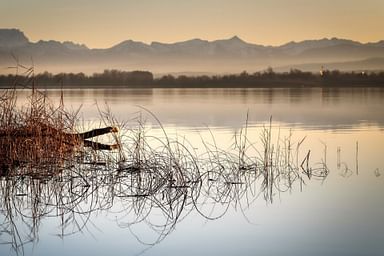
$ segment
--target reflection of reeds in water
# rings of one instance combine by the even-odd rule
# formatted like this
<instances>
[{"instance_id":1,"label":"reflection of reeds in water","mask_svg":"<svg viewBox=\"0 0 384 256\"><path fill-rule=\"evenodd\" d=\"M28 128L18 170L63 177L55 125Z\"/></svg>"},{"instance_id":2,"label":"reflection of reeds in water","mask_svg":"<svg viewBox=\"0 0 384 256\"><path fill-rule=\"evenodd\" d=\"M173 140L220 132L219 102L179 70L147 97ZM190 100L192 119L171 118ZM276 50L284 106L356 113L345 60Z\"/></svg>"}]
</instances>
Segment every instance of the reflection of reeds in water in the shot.
<instances>
[{"instance_id":1,"label":"reflection of reeds in water","mask_svg":"<svg viewBox=\"0 0 384 256\"><path fill-rule=\"evenodd\" d=\"M292 190L296 184L300 187L311 177L325 178L329 171L324 163L318 168L312 168L309 164L310 151L303 159L298 159L298 151L302 142L298 142L295 153L290 137L272 142L272 125L265 126L261 134L262 152L256 149L247 134L247 125L235 136L232 150L223 150L217 147L213 136L212 142L203 141L205 149L203 154L197 154L189 143L183 139L171 138L165 132L162 138L147 135L145 124L138 122L137 128L128 130L115 139L119 145L118 150L106 153L94 149L84 149L78 136L72 136L75 132L76 115L69 115L64 109L62 104L57 108L48 107L45 97L36 92L32 94L31 107L21 112L15 112L15 91L3 93L0 107L1 139L2 176L0 181L1 213L0 237L3 243L10 244L17 254L23 253L24 243L38 241L39 224L44 218L53 217L60 220L60 237L87 230L87 225L92 215L103 211L110 212L117 204L123 217L117 220L119 226L129 229L142 244L153 245L161 241L174 229L176 224L192 211L196 211L208 219L217 219L224 215L230 207L246 211L261 195L264 200L272 203L274 198L283 192ZM135 232L135 225L144 222L157 237L151 241L145 241ZM101 114L105 125L115 124L116 121L108 111Z\"/></svg>"},{"instance_id":2,"label":"reflection of reeds in water","mask_svg":"<svg viewBox=\"0 0 384 256\"><path fill-rule=\"evenodd\" d=\"M285 191L291 191L296 185L300 188L308 178L316 177L325 178L329 172L324 164L320 171L309 166L309 153L300 161L294 158L295 153L292 149L290 138L280 140L281 144L272 143L271 126L266 126L261 135L263 150L255 154L249 155L248 151L256 151L247 134L246 127L235 138L233 150L221 150L213 143L205 142L205 153L198 155L186 141L169 137L165 134L162 138L147 135L143 124L139 122L137 128L129 130L121 138L121 152L115 151L107 153L82 151L82 161L72 161L70 166L66 165L53 175L34 175L30 176L25 173L4 177L1 181L1 190L3 222L1 226L2 238L6 233L16 252L21 248L24 242L37 241L40 220L47 217L54 217L61 220L59 236L61 237L85 230L92 215L102 211L109 212L117 205L125 217L118 219L118 225L129 229L143 244L152 245L158 243L174 230L176 224L192 211L198 211L204 218L211 219L221 218L231 207L245 211L261 196L268 202L272 202L274 197ZM151 241L142 240L135 230L135 225L144 222L157 237Z\"/></svg>"}]
</instances>

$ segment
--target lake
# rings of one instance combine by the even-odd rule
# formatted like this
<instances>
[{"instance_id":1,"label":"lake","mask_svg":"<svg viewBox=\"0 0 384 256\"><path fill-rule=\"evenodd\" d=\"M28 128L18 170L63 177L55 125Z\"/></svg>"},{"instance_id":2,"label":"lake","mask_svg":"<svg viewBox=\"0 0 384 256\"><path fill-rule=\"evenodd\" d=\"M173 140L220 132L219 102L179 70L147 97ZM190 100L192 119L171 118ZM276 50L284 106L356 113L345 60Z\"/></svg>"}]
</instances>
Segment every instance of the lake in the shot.
<instances>
[{"instance_id":1,"label":"lake","mask_svg":"<svg viewBox=\"0 0 384 256\"><path fill-rule=\"evenodd\" d=\"M274 89L108 89L63 90L65 107L74 111L79 109L80 129L104 126L99 116L109 108L115 119L125 123L124 134L139 133L146 137L151 150L144 158L159 165L161 153L181 160L160 166L161 173L151 172L132 175L129 168L121 168L127 175L115 174L114 167L94 170L98 175L79 174L79 181L30 181L14 186L15 192L6 191L6 181L2 180L2 196L0 236L0 255L54 255L261 255L382 255L384 251L384 158L384 88L306 88ZM144 191L143 185L157 188L159 193L152 197L131 193L134 184L136 191ZM179 163L185 168L173 177L156 179L167 169L178 170ZM48 90L47 95L57 105L61 95L60 90ZM18 91L19 102L23 105L30 91ZM31 191L31 183L39 192L39 197L25 195L23 191ZM64 202L74 207L56 207L54 202ZM174 153L163 153L170 143ZM49 192L59 186L64 194ZM163 185L152 180L167 180L171 182ZM179 176L184 174L185 183L178 184ZM194 165L199 166L199 174L195 173Z\"/></svg>"}]
</instances>

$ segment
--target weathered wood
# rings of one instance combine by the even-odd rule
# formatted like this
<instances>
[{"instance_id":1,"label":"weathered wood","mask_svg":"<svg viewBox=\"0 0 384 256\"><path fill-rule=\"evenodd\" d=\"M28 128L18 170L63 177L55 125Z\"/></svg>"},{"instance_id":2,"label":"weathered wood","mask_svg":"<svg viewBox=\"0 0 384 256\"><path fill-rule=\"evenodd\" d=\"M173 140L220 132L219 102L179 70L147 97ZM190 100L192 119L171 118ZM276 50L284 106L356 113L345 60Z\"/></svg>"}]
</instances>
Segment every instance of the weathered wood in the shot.
<instances>
[{"instance_id":1,"label":"weathered wood","mask_svg":"<svg viewBox=\"0 0 384 256\"><path fill-rule=\"evenodd\" d=\"M119 130L115 127L108 127L104 128L94 129L93 130L82 133L77 134L82 140L95 137L109 133L119 132L117 131Z\"/></svg>"},{"instance_id":2,"label":"weathered wood","mask_svg":"<svg viewBox=\"0 0 384 256\"><path fill-rule=\"evenodd\" d=\"M90 147L94 149L95 150L110 150L117 149L119 147L118 144L110 145L96 142L85 140L83 141L85 147Z\"/></svg>"}]
</instances>

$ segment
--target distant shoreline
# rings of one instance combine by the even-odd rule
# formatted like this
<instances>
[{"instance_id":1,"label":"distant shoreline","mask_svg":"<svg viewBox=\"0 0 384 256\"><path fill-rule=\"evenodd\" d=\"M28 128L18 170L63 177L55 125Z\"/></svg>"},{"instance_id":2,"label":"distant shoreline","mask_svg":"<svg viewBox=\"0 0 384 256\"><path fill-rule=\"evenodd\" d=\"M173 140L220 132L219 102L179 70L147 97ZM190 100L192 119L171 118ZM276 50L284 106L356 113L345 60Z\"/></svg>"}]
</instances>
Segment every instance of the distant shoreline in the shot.
<instances>
[{"instance_id":1,"label":"distant shoreline","mask_svg":"<svg viewBox=\"0 0 384 256\"><path fill-rule=\"evenodd\" d=\"M128 71L106 70L102 73L96 73L91 76L80 73L75 74L71 73L63 73L55 75L46 72L41 74L34 75L30 73L26 75L0 75L0 89L23 88L58 89L62 88L73 89L87 89L98 88L102 89L119 88L141 89L152 88L201 88L298 88L327 88L350 87L384 87L384 71L367 73L363 72L341 72L337 70L330 71L326 70L317 73L305 72L298 70L291 70L290 72L276 73L272 69L262 72L258 72L250 74L245 71L239 74L210 76L205 75L199 76L187 76L183 75L179 76L165 75L156 79L151 72L145 71Z\"/></svg>"},{"instance_id":2,"label":"distant shoreline","mask_svg":"<svg viewBox=\"0 0 384 256\"><path fill-rule=\"evenodd\" d=\"M304 84L299 85L293 84L284 84L282 83L278 85L250 86L239 85L227 86L214 86L210 85L194 86L176 86L178 85L169 86L140 85L134 86L136 85L125 86L127 85L86 85L78 86L74 85L58 86L55 85L51 86L34 86L35 89L44 90L73 89L73 90L80 89L78 90L85 89L131 89L135 90L146 89L285 89L283 88L290 89L298 88L296 89L325 88L331 89L334 88L384 88L384 84L377 85L377 84L371 85L373 84L347 85L349 84L339 85L334 85L330 86L326 85ZM12 87L0 86L0 90L25 89L33 89L29 86L14 86Z\"/></svg>"}]
</instances>

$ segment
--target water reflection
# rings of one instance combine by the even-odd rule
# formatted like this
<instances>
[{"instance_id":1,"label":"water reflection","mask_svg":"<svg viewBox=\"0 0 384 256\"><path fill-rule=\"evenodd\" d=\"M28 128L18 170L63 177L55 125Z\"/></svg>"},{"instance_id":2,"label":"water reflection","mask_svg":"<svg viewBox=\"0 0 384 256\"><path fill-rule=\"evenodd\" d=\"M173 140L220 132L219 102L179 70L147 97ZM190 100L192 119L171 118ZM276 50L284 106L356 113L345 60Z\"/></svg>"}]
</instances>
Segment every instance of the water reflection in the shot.
<instances>
[{"instance_id":1,"label":"water reflection","mask_svg":"<svg viewBox=\"0 0 384 256\"><path fill-rule=\"evenodd\" d=\"M197 128L203 128L206 124L213 127L240 128L243 122L245 113L249 110L250 120L250 125L256 125L265 122L271 115L276 122L291 127L306 129L331 129L335 130L360 129L365 125L374 125L382 128L384 124L382 97L384 97L384 89L380 88L293 88L269 89L264 89L132 89L110 89L64 90L64 98L67 106L83 106L82 110L85 116L97 116L94 103L102 104L106 103L112 108L115 115L121 120L128 120L130 114L138 110L137 106L144 106L152 110L159 118L165 126L172 125ZM54 98L60 98L60 90L49 90L47 94Z\"/></svg>"},{"instance_id":2,"label":"water reflection","mask_svg":"<svg viewBox=\"0 0 384 256\"><path fill-rule=\"evenodd\" d=\"M258 198L270 203L281 193L299 190L311 180L325 179L329 171L325 162L314 165L310 164L310 150L303 159L299 159L299 146L294 150L289 146L291 142L288 137L281 145L272 143L271 128L266 127L261 134L263 149L255 154L248 154L254 150L247 137L247 127L234 137L233 151L223 150L205 140L205 152L198 155L187 141L168 137L157 137L147 136L144 130L139 126L135 132L124 138L123 150L108 154L93 151L79 162L74 163L57 175L39 176L15 175L1 178L0 184L1 202L1 226L0 235L4 244L10 246L15 254L30 254L24 250L25 243L38 243L41 223L44 219L51 218L59 220L59 227L54 232L61 238L87 231L89 225L98 225L93 219L100 214L117 216L114 221L117 226L133 234L139 243L151 247L162 241L175 229L176 225L184 219L192 212L197 212L203 219L214 220L223 217L231 207L244 211L252 206ZM147 230L143 233L134 231L137 225L145 225Z\"/></svg>"},{"instance_id":3,"label":"water reflection","mask_svg":"<svg viewBox=\"0 0 384 256\"><path fill-rule=\"evenodd\" d=\"M120 250L114 255L127 255L129 250L152 248L149 254L165 254L164 248L175 250L170 255L179 255L181 250L186 255L228 254L254 255L255 253L281 255L333 255L341 250L349 254L381 255L384 209L381 204L383 191L383 164L381 154L383 147L382 89L316 89L303 91L298 89L173 90L64 90L66 106L75 108L83 104L81 111L86 119L99 120L100 116L94 105L95 101L108 103L119 120L128 120L126 133L122 134L123 146L121 152L103 154L92 152L79 157L79 161L69 165L58 174L51 176L17 176L0 178L1 207L0 222L1 255L9 253L31 255L72 254L103 255ZM146 123L131 116L138 110L151 115L135 105L144 106L154 112L162 124L158 124L154 118L148 118ZM53 99L60 97L60 91L48 91ZM89 243L93 236L102 242ZM105 231L105 236L100 232L95 236L93 230ZM202 127L201 132L188 131ZM249 220L259 226L249 225ZM274 121L271 126L270 115ZM306 193L294 193L302 190Z\"/></svg>"}]
</instances>

